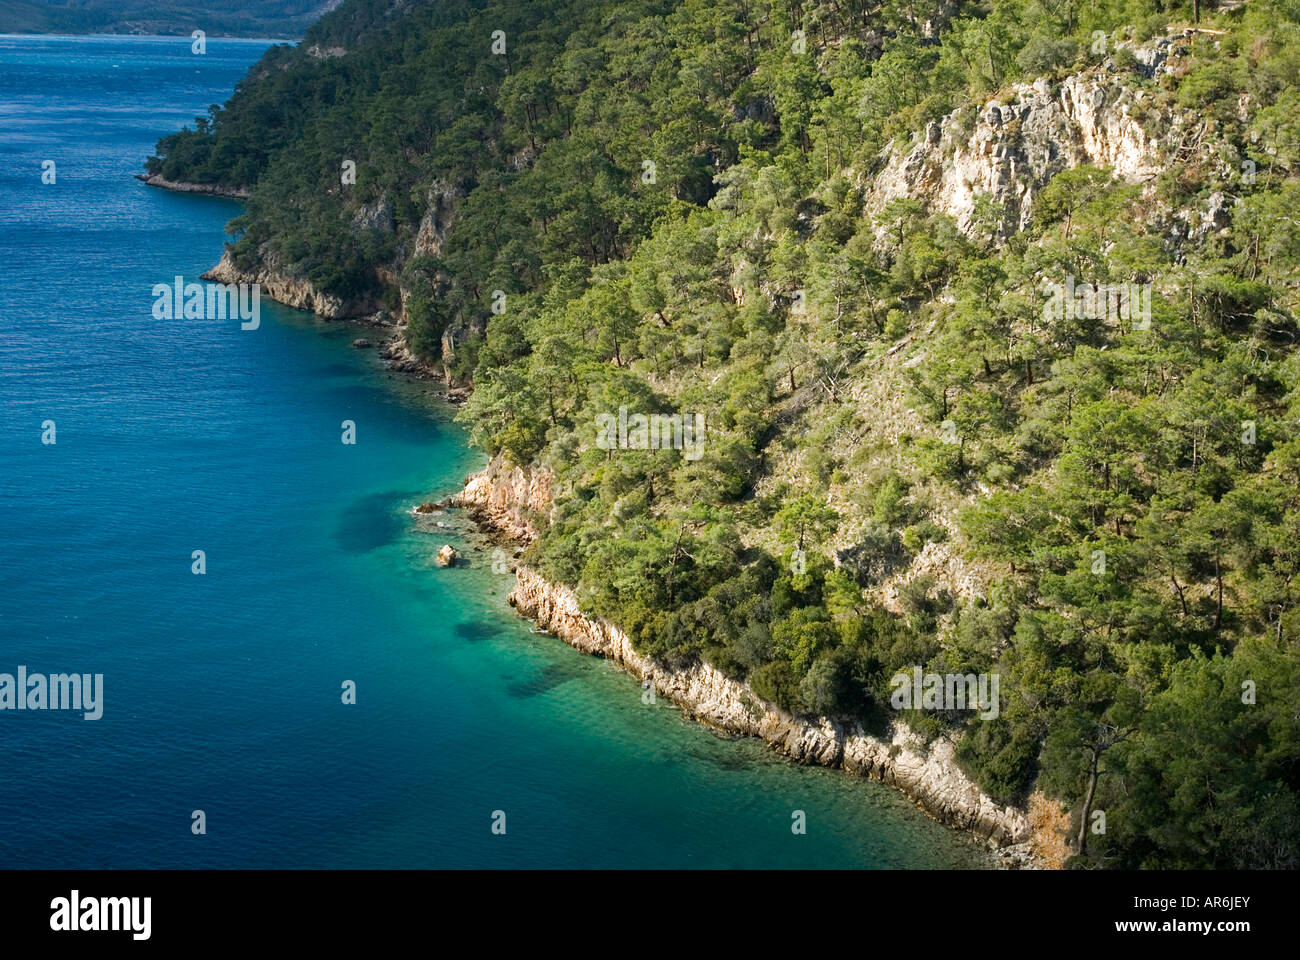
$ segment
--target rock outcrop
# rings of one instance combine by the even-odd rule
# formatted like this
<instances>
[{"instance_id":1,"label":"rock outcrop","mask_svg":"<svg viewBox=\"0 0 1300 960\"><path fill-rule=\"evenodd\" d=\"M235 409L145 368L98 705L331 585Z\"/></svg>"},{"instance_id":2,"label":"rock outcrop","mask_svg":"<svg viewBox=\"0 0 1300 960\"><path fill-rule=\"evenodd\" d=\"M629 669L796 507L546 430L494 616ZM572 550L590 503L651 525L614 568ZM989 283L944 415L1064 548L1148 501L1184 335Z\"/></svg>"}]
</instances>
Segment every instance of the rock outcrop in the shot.
<instances>
[{"instance_id":1,"label":"rock outcrop","mask_svg":"<svg viewBox=\"0 0 1300 960\"><path fill-rule=\"evenodd\" d=\"M380 306L368 298L349 301L318 291L308 279L297 276L272 260L264 260L254 269L243 269L235 263L228 245L219 262L201 276L206 281L228 284L258 284L266 297L288 306L313 312L324 319L349 319L373 316ZM217 185L170 181L158 174L137 174L136 178L151 186L178 192L194 193L241 200L249 198L249 191L243 188L230 188Z\"/></svg>"},{"instance_id":2,"label":"rock outcrop","mask_svg":"<svg viewBox=\"0 0 1300 960\"><path fill-rule=\"evenodd\" d=\"M309 280L294 275L273 261L265 260L252 269L243 269L235 263L230 248L226 247L218 264L202 275L203 280L227 284L258 283L263 293L273 300L298 309L308 310L327 320L346 319L371 316L377 312L379 305L366 299L346 300L317 290Z\"/></svg>"},{"instance_id":3,"label":"rock outcrop","mask_svg":"<svg viewBox=\"0 0 1300 960\"><path fill-rule=\"evenodd\" d=\"M426 361L412 352L400 327L398 332L380 352L388 369L419 379L442 379L442 373L435 364ZM448 395L448 399L461 402L464 398L454 398Z\"/></svg>"},{"instance_id":4,"label":"rock outcrop","mask_svg":"<svg viewBox=\"0 0 1300 960\"><path fill-rule=\"evenodd\" d=\"M330 59L344 56L348 52L346 48L338 45L322 47L319 43L310 45L306 50L307 55L317 59Z\"/></svg>"},{"instance_id":5,"label":"rock outcrop","mask_svg":"<svg viewBox=\"0 0 1300 960\"><path fill-rule=\"evenodd\" d=\"M1110 168L1115 176L1129 183L1151 182L1168 164L1167 155L1178 148L1186 134L1168 111L1150 107L1151 95L1105 73L1083 73L1068 78L1054 87L1042 78L1031 84L1016 84L1004 101L990 101L980 109L972 127L959 110L931 125L907 147L887 150L883 168L872 178L866 213L877 216L894 199L909 198L920 201L930 213L950 214L963 232L973 235L982 227L975 222L976 199L982 197L1003 205L1005 214L999 232L1003 238L1031 224L1034 197L1057 173L1085 164Z\"/></svg>"},{"instance_id":6,"label":"rock outcrop","mask_svg":"<svg viewBox=\"0 0 1300 960\"><path fill-rule=\"evenodd\" d=\"M441 180L435 180L428 189L426 210L417 230L413 253L414 257L441 257L448 230L452 224L458 203L466 194L465 187L450 185Z\"/></svg>"},{"instance_id":7,"label":"rock outcrop","mask_svg":"<svg viewBox=\"0 0 1300 960\"><path fill-rule=\"evenodd\" d=\"M455 548L448 544L444 544L439 550L436 556L436 561L440 567L447 567L454 566L459 558L459 553Z\"/></svg>"},{"instance_id":8,"label":"rock outcrop","mask_svg":"<svg viewBox=\"0 0 1300 960\"><path fill-rule=\"evenodd\" d=\"M240 200L247 199L250 194L247 189L236 187L226 187L220 185L173 181L166 179L160 174L137 174L135 178L151 186L176 192L201 194Z\"/></svg>"},{"instance_id":9,"label":"rock outcrop","mask_svg":"<svg viewBox=\"0 0 1300 960\"><path fill-rule=\"evenodd\" d=\"M467 509L472 518L511 539L528 542L536 538L533 517L548 517L553 506L552 489L552 473L544 468L528 469L508 464L497 457L483 471L467 478L463 490L453 497L453 504Z\"/></svg>"}]
</instances>

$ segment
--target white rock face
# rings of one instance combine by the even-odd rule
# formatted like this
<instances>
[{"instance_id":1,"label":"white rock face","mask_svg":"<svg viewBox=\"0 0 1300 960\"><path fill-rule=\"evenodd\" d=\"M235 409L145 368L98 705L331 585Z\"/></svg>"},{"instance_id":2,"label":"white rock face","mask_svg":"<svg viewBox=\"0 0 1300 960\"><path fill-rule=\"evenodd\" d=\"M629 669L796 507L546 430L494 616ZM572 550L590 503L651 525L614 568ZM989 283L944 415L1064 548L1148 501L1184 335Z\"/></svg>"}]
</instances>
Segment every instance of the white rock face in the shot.
<instances>
[{"instance_id":1,"label":"white rock face","mask_svg":"<svg viewBox=\"0 0 1300 960\"><path fill-rule=\"evenodd\" d=\"M241 270L234 262L228 247L223 253L219 263L201 276L204 280L227 284L258 284L262 295L289 306L313 312L323 319L340 319L373 314L378 308L378 304L366 300L348 301L320 292L306 279L292 276L273 263L263 262L254 270Z\"/></svg>"},{"instance_id":2,"label":"white rock face","mask_svg":"<svg viewBox=\"0 0 1300 960\"><path fill-rule=\"evenodd\" d=\"M1024 812L1001 806L985 795L955 765L952 742L938 739L928 748L898 723L889 742L867 735L858 724L849 725L823 717L808 719L797 718L762 700L747 685L730 679L705 663L676 671L638 654L623 631L599 619L586 617L571 589L550 583L524 565L516 570L517 584L508 601L521 613L580 650L608 658L680 706L686 716L724 731L760 737L775 749L800 762L834 766L896 786L937 819L1007 845L1029 840L1032 828Z\"/></svg>"},{"instance_id":3,"label":"white rock face","mask_svg":"<svg viewBox=\"0 0 1300 960\"><path fill-rule=\"evenodd\" d=\"M453 221L458 202L465 194L465 190L459 187L453 188L438 180L433 183L428 190L426 211L420 222L414 246L413 256L441 257L447 233Z\"/></svg>"},{"instance_id":4,"label":"white rock face","mask_svg":"<svg viewBox=\"0 0 1300 960\"><path fill-rule=\"evenodd\" d=\"M1143 93L1110 76L1082 74L1065 79L1054 94L1045 80L1015 86L1006 103L992 100L981 109L972 131L966 135L955 112L938 124L933 124L907 149L891 148L868 193L866 215L875 216L893 199L910 198L922 202L929 212L952 215L962 232L974 234L972 219L976 197L983 196L1006 207L1003 237L1030 224L1034 197L1057 173L1084 164L1110 168L1117 177L1132 184L1152 181L1164 167L1171 117L1154 109L1145 121L1138 118ZM1161 132L1155 137L1147 128Z\"/></svg>"},{"instance_id":5,"label":"white rock face","mask_svg":"<svg viewBox=\"0 0 1300 960\"><path fill-rule=\"evenodd\" d=\"M527 470L495 460L483 472L468 477L464 487L452 500L455 505L467 508L477 521L489 525L515 540L530 541L537 536L528 516L528 511L548 517L553 506L552 475L547 469Z\"/></svg>"}]
</instances>

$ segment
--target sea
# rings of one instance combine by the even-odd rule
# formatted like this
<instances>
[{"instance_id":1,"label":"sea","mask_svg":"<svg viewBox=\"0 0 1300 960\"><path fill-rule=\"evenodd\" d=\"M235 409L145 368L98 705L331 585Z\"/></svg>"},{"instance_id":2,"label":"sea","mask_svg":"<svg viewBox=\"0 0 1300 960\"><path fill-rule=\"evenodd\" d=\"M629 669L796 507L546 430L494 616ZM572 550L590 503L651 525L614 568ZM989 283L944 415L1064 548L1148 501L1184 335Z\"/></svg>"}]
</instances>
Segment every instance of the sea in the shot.
<instances>
[{"instance_id":1,"label":"sea","mask_svg":"<svg viewBox=\"0 0 1300 960\"><path fill-rule=\"evenodd\" d=\"M752 740L728 740L685 720L669 701L645 702L636 680L533 629L505 604L513 577L466 528L411 517L412 506L450 494L485 463L430 384L409 383L352 341L374 332L261 301L260 322L154 318L154 285L195 280L220 257L238 202L153 189L134 178L159 140L223 101L272 41L209 38L199 55L188 37L0 37L0 674L102 676L98 719L73 710L0 710L0 868L978 868L987 862L974 839L933 822L893 789L830 770L794 765ZM464 564L440 569L433 556L445 542L463 551ZM354 423L356 443L343 443L344 420Z\"/></svg>"}]
</instances>

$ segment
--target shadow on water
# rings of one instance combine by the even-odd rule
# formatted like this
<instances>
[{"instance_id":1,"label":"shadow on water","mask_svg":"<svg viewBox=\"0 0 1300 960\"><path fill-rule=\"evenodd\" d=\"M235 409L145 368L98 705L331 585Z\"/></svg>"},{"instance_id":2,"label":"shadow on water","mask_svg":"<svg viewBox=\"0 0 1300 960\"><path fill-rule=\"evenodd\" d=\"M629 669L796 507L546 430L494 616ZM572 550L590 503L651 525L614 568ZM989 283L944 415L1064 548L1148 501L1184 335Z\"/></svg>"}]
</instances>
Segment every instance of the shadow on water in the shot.
<instances>
[{"instance_id":1,"label":"shadow on water","mask_svg":"<svg viewBox=\"0 0 1300 960\"><path fill-rule=\"evenodd\" d=\"M521 699L543 695L569 681L577 678L580 672L576 667L570 665L550 664L542 668L536 677L528 680L511 683L507 689L510 696Z\"/></svg>"},{"instance_id":2,"label":"shadow on water","mask_svg":"<svg viewBox=\"0 0 1300 960\"><path fill-rule=\"evenodd\" d=\"M340 380L329 381L337 386L323 386L319 394L322 404L338 412L340 417L371 413L376 410L400 408L412 416L383 417L383 434L393 443L406 443L425 447L442 442L447 434L448 406L436 407L431 403L426 383L394 381L388 386L377 387ZM368 429L373 420L368 416L364 421L358 416L359 432Z\"/></svg>"},{"instance_id":3,"label":"shadow on water","mask_svg":"<svg viewBox=\"0 0 1300 960\"><path fill-rule=\"evenodd\" d=\"M394 399L393 392L382 387L357 383L327 388L321 391L321 396L328 402L342 409L349 410L363 410L391 406Z\"/></svg>"},{"instance_id":4,"label":"shadow on water","mask_svg":"<svg viewBox=\"0 0 1300 960\"><path fill-rule=\"evenodd\" d=\"M395 542L405 530L409 521L398 509L398 505L411 499L416 495L410 492L394 491L367 495L354 502L339 516L334 536L337 543L343 551L352 554L361 554Z\"/></svg>"},{"instance_id":5,"label":"shadow on water","mask_svg":"<svg viewBox=\"0 0 1300 960\"><path fill-rule=\"evenodd\" d=\"M489 621L477 620L476 621L462 622L455 624L452 629L453 635L459 639L475 642L493 637L502 633L502 627Z\"/></svg>"},{"instance_id":6,"label":"shadow on water","mask_svg":"<svg viewBox=\"0 0 1300 960\"><path fill-rule=\"evenodd\" d=\"M320 378L339 377L354 377L365 371L360 370L356 367L343 364L328 364L316 368L312 373Z\"/></svg>"}]
</instances>

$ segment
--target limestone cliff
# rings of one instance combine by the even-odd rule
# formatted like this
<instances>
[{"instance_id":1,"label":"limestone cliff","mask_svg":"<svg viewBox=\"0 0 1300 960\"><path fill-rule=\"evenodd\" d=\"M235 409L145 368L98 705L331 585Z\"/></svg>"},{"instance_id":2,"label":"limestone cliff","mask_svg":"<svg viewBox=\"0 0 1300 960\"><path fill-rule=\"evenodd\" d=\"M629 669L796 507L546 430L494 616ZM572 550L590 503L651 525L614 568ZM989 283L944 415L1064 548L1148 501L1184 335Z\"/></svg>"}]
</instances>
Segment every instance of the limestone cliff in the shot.
<instances>
[{"instance_id":1,"label":"limestone cliff","mask_svg":"<svg viewBox=\"0 0 1300 960\"><path fill-rule=\"evenodd\" d=\"M536 538L535 519L548 518L553 505L551 472L544 468L521 468L496 457L483 472L468 477L463 490L452 498L452 504L466 508L475 520L512 539L527 542Z\"/></svg>"},{"instance_id":2,"label":"limestone cliff","mask_svg":"<svg viewBox=\"0 0 1300 960\"><path fill-rule=\"evenodd\" d=\"M365 299L349 301L321 292L306 278L296 277L279 265L271 261L264 261L251 270L238 267L227 247L218 264L201 276L205 280L226 284L257 283L265 295L276 301L295 308L311 311L324 319L333 320L371 316L377 312L378 304Z\"/></svg>"},{"instance_id":3,"label":"limestone cliff","mask_svg":"<svg viewBox=\"0 0 1300 960\"><path fill-rule=\"evenodd\" d=\"M450 184L438 178L430 186L426 195L426 211L419 224L412 253L413 257L441 257L448 232L453 222L459 201L467 194L464 186Z\"/></svg>"},{"instance_id":4,"label":"limestone cliff","mask_svg":"<svg viewBox=\"0 0 1300 960\"><path fill-rule=\"evenodd\" d=\"M868 179L866 215L878 215L890 201L903 198L918 200L931 212L951 215L964 233L978 232L974 219L976 199L982 197L1003 205L1005 215L998 231L1003 238L1031 224L1034 197L1057 173L1085 164L1109 168L1116 177L1129 183L1151 183L1176 155L1198 146L1206 131L1201 121L1155 105L1155 96L1110 64L1074 75L1054 84L1045 79L1013 85L1006 95L977 109L965 107L928 126L908 144L891 146L882 157L882 166ZM1168 59L1179 50L1169 37L1131 50L1141 75L1152 76L1169 68Z\"/></svg>"}]
</instances>

